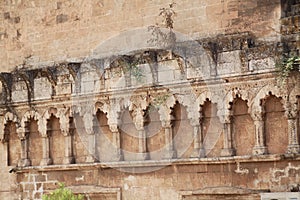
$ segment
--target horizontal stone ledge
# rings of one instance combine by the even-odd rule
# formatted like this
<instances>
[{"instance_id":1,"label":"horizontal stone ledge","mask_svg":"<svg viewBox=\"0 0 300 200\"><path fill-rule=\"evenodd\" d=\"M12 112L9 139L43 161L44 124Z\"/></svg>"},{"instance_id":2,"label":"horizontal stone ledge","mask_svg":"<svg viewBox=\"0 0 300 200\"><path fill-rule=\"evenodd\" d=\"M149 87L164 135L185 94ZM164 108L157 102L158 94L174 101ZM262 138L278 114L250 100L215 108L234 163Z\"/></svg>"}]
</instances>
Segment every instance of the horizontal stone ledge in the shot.
<instances>
[{"instance_id":1,"label":"horizontal stone ledge","mask_svg":"<svg viewBox=\"0 0 300 200\"><path fill-rule=\"evenodd\" d=\"M204 158L192 158L180 159L158 160L129 161L108 162L88 163L73 164L67 165L58 165L38 166L18 167L11 169L15 173L27 173L31 171L40 171L44 172L51 171L73 171L89 169L105 169L114 168L118 169L127 168L132 168L155 167L171 166L182 165L200 165L221 164L240 163L263 162L268 162L288 160L290 159L294 160L300 160L300 154L271 154L273 155L241 156L226 157Z\"/></svg>"}]
</instances>

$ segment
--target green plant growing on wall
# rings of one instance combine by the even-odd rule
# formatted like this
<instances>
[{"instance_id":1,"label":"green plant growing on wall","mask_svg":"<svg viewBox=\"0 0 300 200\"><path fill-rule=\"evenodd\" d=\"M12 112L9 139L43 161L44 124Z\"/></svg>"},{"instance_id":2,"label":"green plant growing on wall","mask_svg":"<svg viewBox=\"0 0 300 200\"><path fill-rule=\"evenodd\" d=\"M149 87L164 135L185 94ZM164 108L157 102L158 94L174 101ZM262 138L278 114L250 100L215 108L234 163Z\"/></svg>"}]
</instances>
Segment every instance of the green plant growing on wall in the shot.
<instances>
[{"instance_id":1,"label":"green plant growing on wall","mask_svg":"<svg viewBox=\"0 0 300 200\"><path fill-rule=\"evenodd\" d=\"M173 29L174 23L174 16L176 16L176 12L173 10L173 6L174 7L176 3L173 2L169 4L169 8L161 8L160 11L159 16L162 16L163 17L163 21L162 22L165 28Z\"/></svg>"},{"instance_id":2,"label":"green plant growing on wall","mask_svg":"<svg viewBox=\"0 0 300 200\"><path fill-rule=\"evenodd\" d=\"M76 195L69 189L65 188L65 185L63 183L59 183L59 188L55 190L49 194L46 194L42 196L42 200L82 200L84 199L83 195Z\"/></svg>"},{"instance_id":3,"label":"green plant growing on wall","mask_svg":"<svg viewBox=\"0 0 300 200\"><path fill-rule=\"evenodd\" d=\"M281 84L285 84L287 79L291 72L295 71L299 71L300 73L300 56L289 56L291 57L286 57L282 58L279 62L277 62L276 66L278 73L278 79Z\"/></svg>"},{"instance_id":4,"label":"green plant growing on wall","mask_svg":"<svg viewBox=\"0 0 300 200\"><path fill-rule=\"evenodd\" d=\"M154 98L153 99L151 102L151 103L147 111L148 112L152 112L158 110L159 110L160 106L166 103L167 99L171 96L168 94L163 94L159 95Z\"/></svg>"},{"instance_id":5,"label":"green plant growing on wall","mask_svg":"<svg viewBox=\"0 0 300 200\"><path fill-rule=\"evenodd\" d=\"M174 23L174 17L176 16L176 12L174 11L174 7L176 3L173 2L169 4L169 7L165 8L160 8L160 13L158 15L162 17L162 22L159 26L159 24L153 25L148 27L148 31L151 32L152 37L147 41L148 43L160 46L162 45L167 47L170 46L174 45L176 41L176 36L174 32L173 33ZM167 33L160 28L165 28L170 30Z\"/></svg>"},{"instance_id":6,"label":"green plant growing on wall","mask_svg":"<svg viewBox=\"0 0 300 200\"><path fill-rule=\"evenodd\" d=\"M138 63L139 65L139 60L133 61L134 62L127 61L123 59L122 58L120 65L121 63L122 69L125 72L123 73L127 73L134 77L137 81L138 82L142 82L144 75L142 70L139 66Z\"/></svg>"}]
</instances>

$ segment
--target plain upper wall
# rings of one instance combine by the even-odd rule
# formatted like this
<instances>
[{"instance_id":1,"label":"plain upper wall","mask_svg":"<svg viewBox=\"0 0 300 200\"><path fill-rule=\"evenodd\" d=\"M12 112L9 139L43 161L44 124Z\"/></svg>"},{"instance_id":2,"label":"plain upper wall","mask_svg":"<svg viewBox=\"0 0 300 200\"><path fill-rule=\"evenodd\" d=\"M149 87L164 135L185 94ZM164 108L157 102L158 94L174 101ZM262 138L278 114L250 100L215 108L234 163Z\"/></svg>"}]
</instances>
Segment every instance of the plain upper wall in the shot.
<instances>
[{"instance_id":1,"label":"plain upper wall","mask_svg":"<svg viewBox=\"0 0 300 200\"><path fill-rule=\"evenodd\" d=\"M74 59L82 59L88 57L102 43L125 32L161 23L160 8L167 8L171 0L49 0L0 0L0 72L10 71L25 62L29 65L46 62L61 62ZM229 34L249 31L262 40L274 41L278 40L280 29L280 23L281 7L280 0L174 0L176 16L174 20L174 30L193 39L213 37L219 34Z\"/></svg>"}]
</instances>

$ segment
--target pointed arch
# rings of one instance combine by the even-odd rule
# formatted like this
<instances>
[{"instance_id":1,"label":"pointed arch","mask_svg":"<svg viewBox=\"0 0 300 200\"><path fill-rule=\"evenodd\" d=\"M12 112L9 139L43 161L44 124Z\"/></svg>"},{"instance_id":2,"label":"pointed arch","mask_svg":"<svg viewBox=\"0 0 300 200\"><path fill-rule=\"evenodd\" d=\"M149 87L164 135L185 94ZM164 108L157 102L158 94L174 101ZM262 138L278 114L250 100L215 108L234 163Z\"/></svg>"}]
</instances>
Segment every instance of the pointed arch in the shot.
<instances>
[{"instance_id":1,"label":"pointed arch","mask_svg":"<svg viewBox=\"0 0 300 200\"><path fill-rule=\"evenodd\" d=\"M32 110L28 111L23 115L23 116L21 120L21 124L20 124L22 128L25 128L26 127L26 123L29 122L30 119L36 120L38 123L42 121L41 119L42 119L41 115L36 111Z\"/></svg>"},{"instance_id":2,"label":"pointed arch","mask_svg":"<svg viewBox=\"0 0 300 200\"><path fill-rule=\"evenodd\" d=\"M262 104L262 100L265 99L272 94L273 95L279 98L282 98L282 104L285 105L286 105L288 95L286 90L283 90L276 86L268 84L261 88L257 94L252 100L250 103L251 109L251 113L250 113L253 118L256 118L258 113L262 113L264 112Z\"/></svg>"}]
</instances>

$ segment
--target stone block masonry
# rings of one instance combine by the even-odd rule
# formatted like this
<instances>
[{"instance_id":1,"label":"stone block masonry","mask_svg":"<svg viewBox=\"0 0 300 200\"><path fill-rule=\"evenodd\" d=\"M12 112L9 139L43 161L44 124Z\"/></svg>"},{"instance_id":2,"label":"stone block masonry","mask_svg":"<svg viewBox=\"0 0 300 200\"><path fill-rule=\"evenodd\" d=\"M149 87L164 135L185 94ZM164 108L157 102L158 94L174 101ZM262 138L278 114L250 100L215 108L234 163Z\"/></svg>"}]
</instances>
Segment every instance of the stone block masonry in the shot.
<instances>
[{"instance_id":1,"label":"stone block masonry","mask_svg":"<svg viewBox=\"0 0 300 200\"><path fill-rule=\"evenodd\" d=\"M291 71L284 84L279 82L276 66L282 56L299 55L299 42L297 21L299 1L273 0L212 0L176 1L172 4L166 1L83 0L41 1L7 0L0 3L0 78L0 199L40 200L42 196L54 190L61 181L76 194L83 194L86 199L132 200L139 199L187 199L192 200L217 199L262 200L281 198L298 198L299 189L300 151L299 136L300 132L300 80L298 71Z\"/></svg>"},{"instance_id":2,"label":"stone block masonry","mask_svg":"<svg viewBox=\"0 0 300 200\"><path fill-rule=\"evenodd\" d=\"M123 32L160 23L161 19L158 15L160 8L167 7L170 2L160 1L132 1L84 0L74 2L70 1L61 1L41 2L37 0L32 0L28 2L23 0L9 0L0 2L1 13L0 14L0 47L2 50L0 56L1 62L0 67L2 71L12 71L14 67L26 63L30 66L37 66L44 63L55 62L61 62L67 59L77 58L82 59L89 56L92 50L96 49L98 45ZM251 31L259 37L269 40L274 40L278 35L280 25L278 20L272 20L280 18L280 1L276 0L265 3L260 0L250 0L241 2L234 0L230 0L222 1L199 0L195 1L175 1L175 10L177 14L174 23L175 30L194 39L222 34Z\"/></svg>"}]
</instances>

